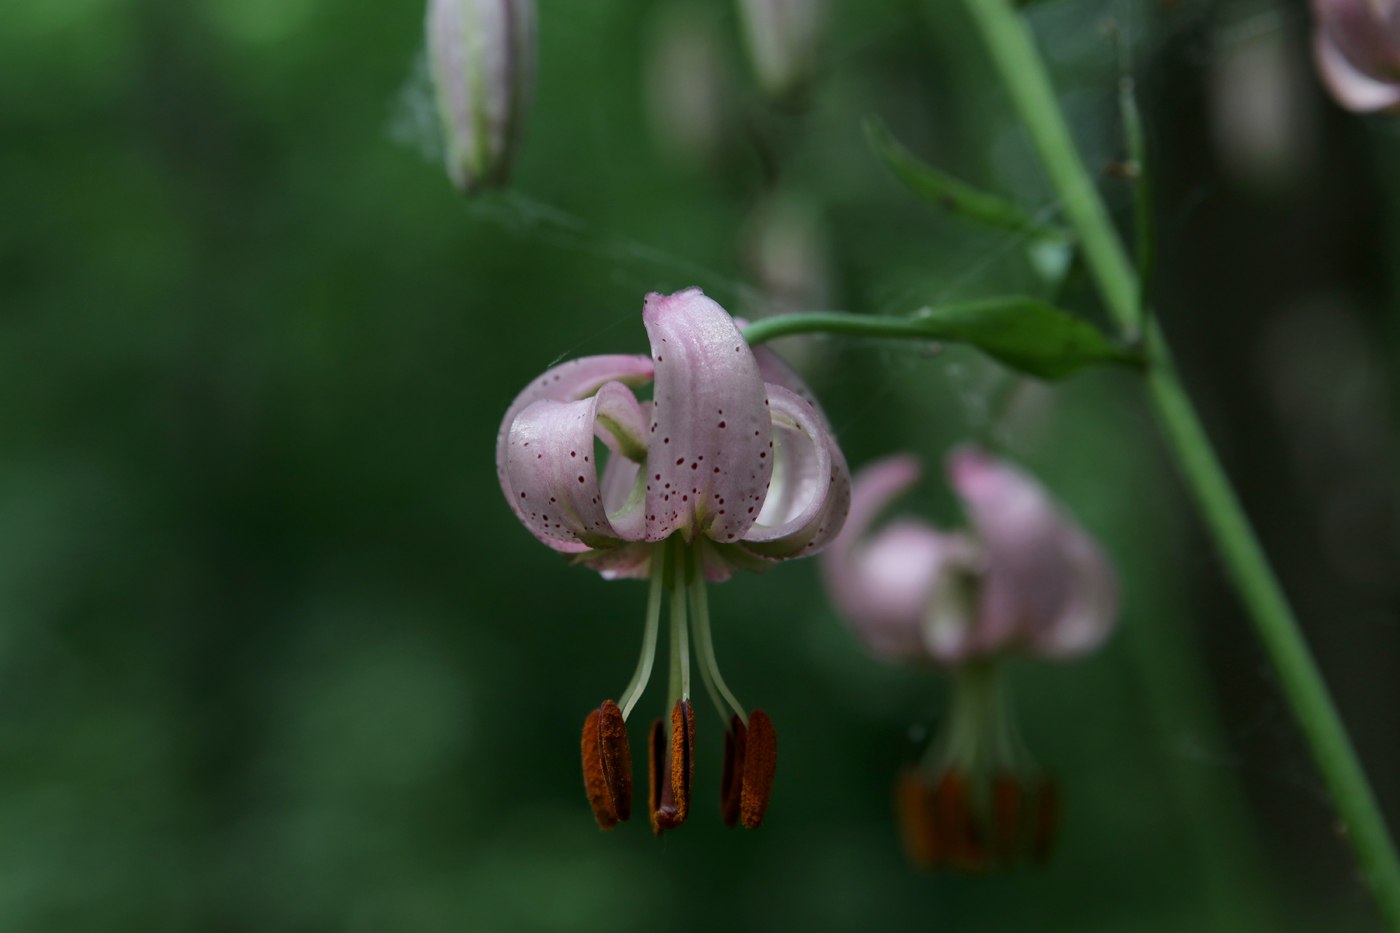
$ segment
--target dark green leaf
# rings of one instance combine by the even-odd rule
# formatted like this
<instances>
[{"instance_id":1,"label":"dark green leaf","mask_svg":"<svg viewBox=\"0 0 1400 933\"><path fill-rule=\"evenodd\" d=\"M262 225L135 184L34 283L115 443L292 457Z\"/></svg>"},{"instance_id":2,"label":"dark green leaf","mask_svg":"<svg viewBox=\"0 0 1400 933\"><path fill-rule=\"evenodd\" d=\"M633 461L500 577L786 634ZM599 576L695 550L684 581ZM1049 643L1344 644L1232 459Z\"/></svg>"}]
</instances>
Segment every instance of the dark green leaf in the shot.
<instances>
[{"instance_id":1,"label":"dark green leaf","mask_svg":"<svg viewBox=\"0 0 1400 933\"><path fill-rule=\"evenodd\" d=\"M1027 297L1013 296L925 309L909 317L876 316L843 312L816 312L782 315L755 322L744 329L744 336L752 345L792 334L823 333L875 338L969 343L1008 366L1040 378L1060 380L1089 365L1102 362L1139 363L1138 357L1114 345L1093 325L1043 301Z\"/></svg>"},{"instance_id":2,"label":"dark green leaf","mask_svg":"<svg viewBox=\"0 0 1400 933\"><path fill-rule=\"evenodd\" d=\"M1092 324L1051 305L1032 298L1011 298L929 308L913 315L913 320L925 325L937 339L969 343L1012 368L1046 379L1062 379L1091 364L1103 362L1133 362L1134 358L1113 344Z\"/></svg>"}]
</instances>

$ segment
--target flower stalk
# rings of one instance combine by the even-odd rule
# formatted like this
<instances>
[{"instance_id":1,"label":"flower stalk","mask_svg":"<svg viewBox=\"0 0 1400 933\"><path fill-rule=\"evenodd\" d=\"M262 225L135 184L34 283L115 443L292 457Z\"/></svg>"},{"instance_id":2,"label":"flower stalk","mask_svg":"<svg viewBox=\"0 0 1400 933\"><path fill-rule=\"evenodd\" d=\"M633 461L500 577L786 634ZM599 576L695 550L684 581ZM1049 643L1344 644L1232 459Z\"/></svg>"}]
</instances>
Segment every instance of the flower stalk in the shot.
<instances>
[{"instance_id":1,"label":"flower stalk","mask_svg":"<svg viewBox=\"0 0 1400 933\"><path fill-rule=\"evenodd\" d=\"M1330 791L1349 840L1381 914L1390 929L1400 931L1400 860L1363 768L1290 607L1174 367L1168 343L1154 320L1143 326L1145 307L1138 278L1072 139L1038 49L1010 0L965 0L1075 228L1091 272L1123 338L1132 340L1143 332L1146 360L1144 378L1171 450L1223 558L1228 573L1253 622Z\"/></svg>"}]
</instances>

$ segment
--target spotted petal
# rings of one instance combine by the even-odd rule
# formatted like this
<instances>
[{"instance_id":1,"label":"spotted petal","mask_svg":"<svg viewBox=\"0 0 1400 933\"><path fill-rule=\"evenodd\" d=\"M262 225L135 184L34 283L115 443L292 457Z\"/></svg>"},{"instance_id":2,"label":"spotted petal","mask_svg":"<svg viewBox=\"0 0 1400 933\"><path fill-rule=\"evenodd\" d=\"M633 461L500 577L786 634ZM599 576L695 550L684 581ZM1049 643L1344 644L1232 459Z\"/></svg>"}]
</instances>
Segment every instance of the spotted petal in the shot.
<instances>
[{"instance_id":1,"label":"spotted petal","mask_svg":"<svg viewBox=\"0 0 1400 933\"><path fill-rule=\"evenodd\" d=\"M628 521L625 515L615 524L608 516L593 457L593 439L601 424L619 446L640 445L644 424L641 409L631 391L618 381L606 382L592 397L570 402L539 400L525 408L515 419L508 433L506 479L518 498L517 507L523 521L538 537L590 548L609 547L641 536L641 521ZM635 509L640 514L640 500Z\"/></svg>"},{"instance_id":2,"label":"spotted petal","mask_svg":"<svg viewBox=\"0 0 1400 933\"><path fill-rule=\"evenodd\" d=\"M506 412L498 432L496 454L498 477L503 493L518 518L535 532L535 527L527 521L521 507L518 492L512 488L506 467L507 463L510 430L517 416L533 403L543 400L570 402L587 398L593 395L607 382L616 380L632 386L646 384L653 376L653 365L648 357L637 355L599 355L572 360L551 368L530 383L516 398ZM542 536L536 531L537 537L559 550L583 550L584 546L561 541L551 536Z\"/></svg>"},{"instance_id":3,"label":"spotted petal","mask_svg":"<svg viewBox=\"0 0 1400 933\"><path fill-rule=\"evenodd\" d=\"M1017 644L1044 656L1062 658L1080 655L1097 646L1111 632L1118 615L1117 585L1112 567L1096 543L1061 510L1035 478L974 448L965 446L949 456L948 478L961 499L984 549L980 607L972 648L984 653Z\"/></svg>"},{"instance_id":4,"label":"spotted petal","mask_svg":"<svg viewBox=\"0 0 1400 933\"><path fill-rule=\"evenodd\" d=\"M743 537L761 511L771 473L771 421L767 408L767 394L754 357L731 317L697 288L669 296L647 295L643 318L650 338L656 373L648 455L646 540L658 542L678 530L689 543L700 533L722 542Z\"/></svg>"}]
</instances>

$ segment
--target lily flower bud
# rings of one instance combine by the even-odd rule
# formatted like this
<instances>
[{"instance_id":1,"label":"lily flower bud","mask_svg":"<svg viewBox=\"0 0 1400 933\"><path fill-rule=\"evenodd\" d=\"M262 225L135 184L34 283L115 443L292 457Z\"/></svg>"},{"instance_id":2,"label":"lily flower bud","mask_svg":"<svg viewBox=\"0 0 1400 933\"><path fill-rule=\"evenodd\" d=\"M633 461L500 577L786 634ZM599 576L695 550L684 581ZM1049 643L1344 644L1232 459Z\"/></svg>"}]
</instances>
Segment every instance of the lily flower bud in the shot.
<instances>
[{"instance_id":1,"label":"lily flower bud","mask_svg":"<svg viewBox=\"0 0 1400 933\"><path fill-rule=\"evenodd\" d=\"M426 19L427 46L442 128L447 171L457 187L467 193L504 182L520 140L533 89L536 52L536 13L534 0L429 0Z\"/></svg>"},{"instance_id":2,"label":"lily flower bud","mask_svg":"<svg viewBox=\"0 0 1400 933\"><path fill-rule=\"evenodd\" d=\"M814 73L825 11L824 0L740 0L739 4L750 60L764 90L774 97L785 97L800 89Z\"/></svg>"},{"instance_id":3,"label":"lily flower bud","mask_svg":"<svg viewBox=\"0 0 1400 933\"><path fill-rule=\"evenodd\" d=\"M1357 112L1370 112L1400 107L1400 3L1395 0L1314 0L1315 25L1314 46L1319 71L1326 86L1341 106Z\"/></svg>"}]
</instances>

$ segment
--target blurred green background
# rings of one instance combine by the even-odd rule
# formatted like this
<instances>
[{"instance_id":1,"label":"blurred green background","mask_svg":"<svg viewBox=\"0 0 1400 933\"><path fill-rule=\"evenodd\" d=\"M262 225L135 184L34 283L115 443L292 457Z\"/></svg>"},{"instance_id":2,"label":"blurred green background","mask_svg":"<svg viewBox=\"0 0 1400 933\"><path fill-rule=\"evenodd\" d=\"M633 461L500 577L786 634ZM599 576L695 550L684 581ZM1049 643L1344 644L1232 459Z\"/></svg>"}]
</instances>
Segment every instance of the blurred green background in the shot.
<instances>
[{"instance_id":1,"label":"blurred green background","mask_svg":"<svg viewBox=\"0 0 1400 933\"><path fill-rule=\"evenodd\" d=\"M718 820L720 725L700 710L694 817L659 841L640 819L604 835L593 824L578 774L582 718L625 683L635 661L646 587L570 568L520 528L499 496L491 456L500 415L520 388L556 359L592 352L645 352L642 295L698 284L736 314L799 305L901 313L931 302L1039 288L1020 241L933 211L903 191L865 149L859 120L878 112L919 156L1052 216L1056 205L958 4L945 0L837 0L820 73L804 107L766 105L749 76L729 0L542 0L539 91L511 191L466 204L427 159L420 0L5 0L0 5L0 928L17 931L1375 930L1375 917L1264 659L1174 478L1131 374L1095 371L1057 387L1019 385L1006 418L991 420L1008 375L971 351L818 340L787 347L821 395L853 466L900 448L937 462L951 443L982 435L1031 465L1107 544L1125 580L1124 624L1105 650L1080 664L1015 668L1025 740L1060 780L1067 801L1060 847L1049 865L1000 877L924 876L901 859L888 791L943 714L943 681L933 672L889 669L865 657L822 598L813 561L712 589L717 651L730 685L776 720L782 757L768 820L759 832L727 831ZM1090 167L1120 160L1115 82L1135 76L1152 135L1161 258L1155 302L1218 444L1297 606L1387 809L1400 818L1400 510L1397 506L1394 282L1400 129L1345 115L1323 98L1309 67L1304 3L1048 0L1030 10ZM951 523L957 514L934 471L910 504ZM665 95L712 79L707 124ZM1106 170L1102 185L1127 225L1132 190ZM645 696L632 745L663 700ZM688 77L667 70L682 58L710 69Z\"/></svg>"}]
</instances>

